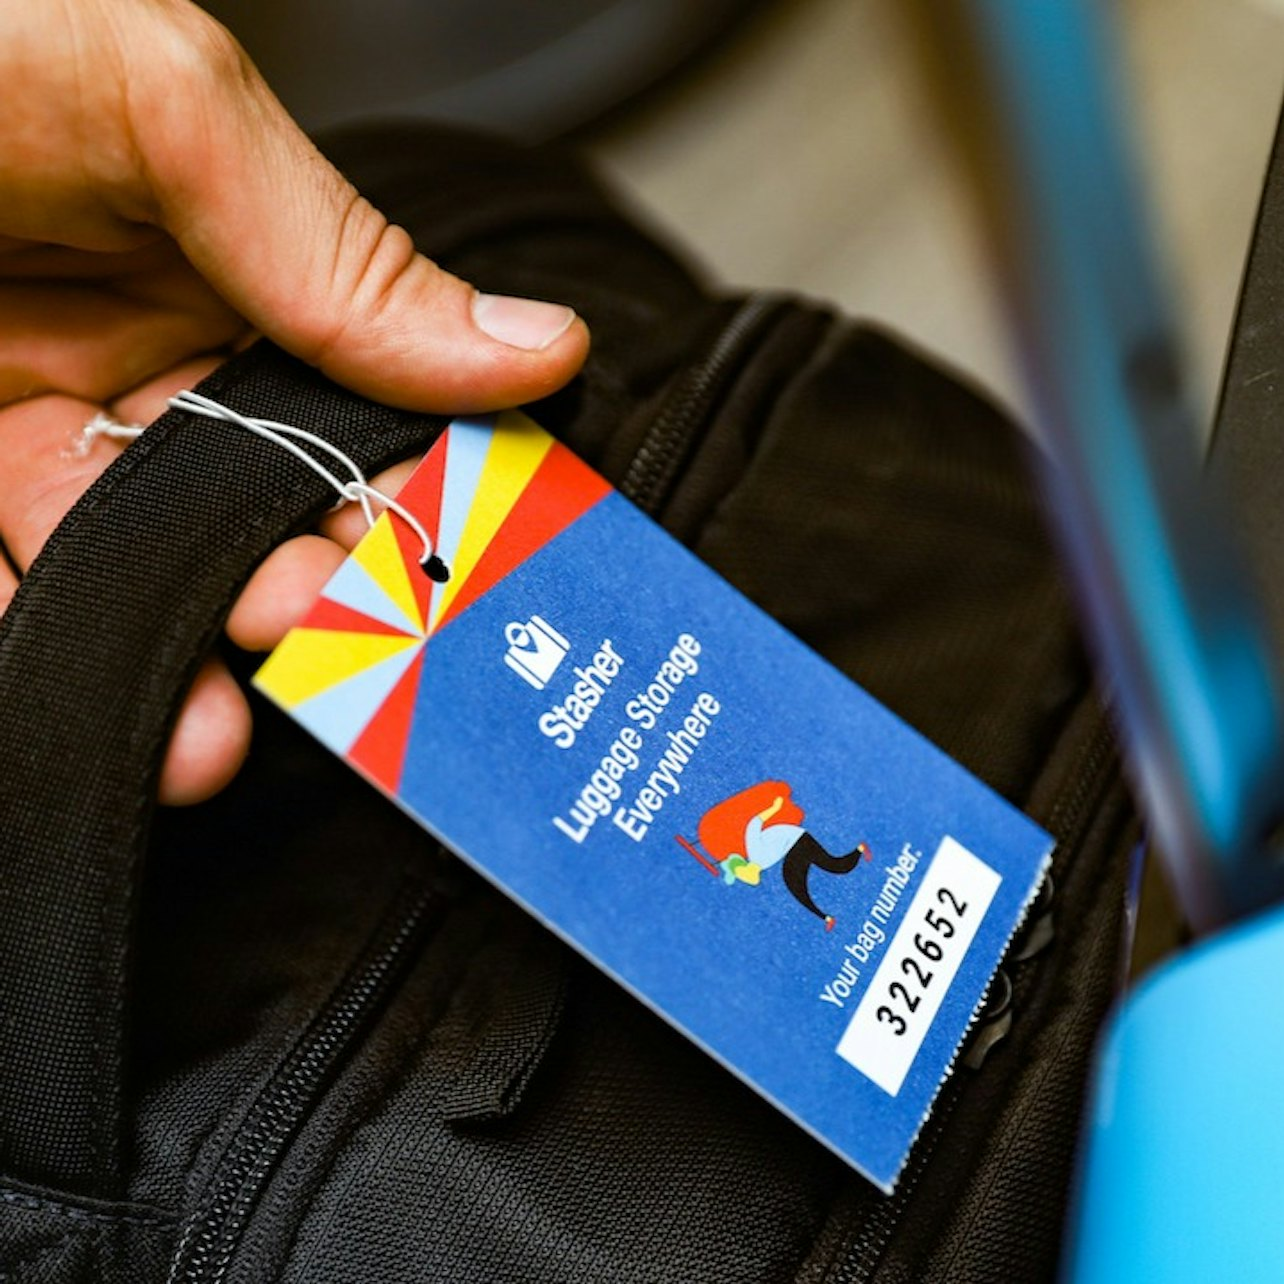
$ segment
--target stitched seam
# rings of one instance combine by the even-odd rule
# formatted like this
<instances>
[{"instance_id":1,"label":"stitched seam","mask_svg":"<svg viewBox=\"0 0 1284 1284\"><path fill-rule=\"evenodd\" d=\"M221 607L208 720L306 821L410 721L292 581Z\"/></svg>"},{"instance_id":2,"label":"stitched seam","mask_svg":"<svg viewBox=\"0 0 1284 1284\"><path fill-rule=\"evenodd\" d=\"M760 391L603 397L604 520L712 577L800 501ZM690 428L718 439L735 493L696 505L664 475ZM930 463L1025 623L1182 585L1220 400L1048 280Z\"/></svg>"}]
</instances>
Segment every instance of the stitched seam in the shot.
<instances>
[{"instance_id":1,"label":"stitched seam","mask_svg":"<svg viewBox=\"0 0 1284 1284\"><path fill-rule=\"evenodd\" d=\"M198 1156L186 1183L188 1204L204 1201L207 1187L269 1084L274 1081L313 1025L318 1013L327 1006L324 1001L315 1007L302 1032L298 1033L279 1050L270 1067L257 1075L239 1098L237 1110L228 1111L195 1136L195 1152ZM422 861L420 856L407 853L399 867L399 878L403 881L418 878ZM350 977L357 961L369 951L372 934L354 952L331 993L335 993L345 978ZM446 850L439 844L434 844L434 859L439 859ZM180 1250L190 1238L191 1226L184 1233ZM384 911L384 919L391 910L391 901ZM175 1259L181 1254L176 1250Z\"/></svg>"},{"instance_id":2,"label":"stitched seam","mask_svg":"<svg viewBox=\"0 0 1284 1284\"><path fill-rule=\"evenodd\" d=\"M436 1007L421 1014L419 1028L411 1048L403 1058L396 1074L389 1077L358 1116L350 1112L342 1121L334 1134L332 1147L322 1167L311 1169L317 1180L316 1189L321 1189L332 1176L335 1166L356 1135L368 1126L374 1114L390 1100L396 1087L408 1078L412 1062L416 1064L429 1038L440 1022L458 985L467 974L465 967L453 986L444 985ZM389 993L387 1003L362 1040L351 1047L335 1077L335 1083L353 1066L375 1038L416 968L421 965L428 944L426 941L417 958L409 963L398 987ZM285 1265L291 1262L310 1209L314 1201L310 1199L292 1227L281 1260ZM401 863L402 878L412 877L417 871L419 862L408 855ZM284 1168L286 1157L306 1126L304 1122L291 1145L280 1155L278 1172ZM446 912L438 929L440 934L453 905L448 897ZM308 1122L317 1114L317 1102L307 1113ZM435 844L438 853L446 850L439 844Z\"/></svg>"},{"instance_id":3,"label":"stitched seam","mask_svg":"<svg viewBox=\"0 0 1284 1284\"><path fill-rule=\"evenodd\" d=\"M361 973L370 957L372 946L395 911L390 904L367 937L365 943L330 991L330 995L306 1026L291 1042L266 1079L258 1083L251 1094L249 1107L230 1128L216 1129L210 1136L220 1136L220 1147L199 1178L195 1170L189 1174L187 1185L188 1202L194 1209L185 1218L178 1242L171 1258L169 1279L173 1280L186 1255L189 1244L216 1197L219 1170L243 1141L245 1130L261 1109L264 1097L298 1052L312 1037L322 1016L354 977ZM315 1099L308 1106L288 1139L272 1161L272 1166L278 1169L284 1157L296 1143L300 1132L315 1112ZM369 1032L341 1054L334 1067L336 1077L351 1062L353 1050L369 1039ZM255 1204L271 1183L269 1177L255 1200ZM404 965L411 969L417 964L408 958ZM382 1014L375 1019L373 1029L382 1018ZM421 885L421 892L431 890ZM389 991L389 1002L394 992Z\"/></svg>"},{"instance_id":4,"label":"stitched seam","mask_svg":"<svg viewBox=\"0 0 1284 1284\"><path fill-rule=\"evenodd\" d=\"M170 684L169 673L171 664L182 647L180 635L187 620L187 612L170 617L168 628L153 654L155 658L147 684L145 698L136 706L141 708ZM124 837L130 851L136 854L142 850L153 809L153 802L149 791L140 791ZM248 518L240 536L230 546L230 552L238 552L267 522L267 516L261 512ZM132 758L140 758L149 725L138 720L131 729L129 744ZM127 881L123 910L126 924L131 922L140 879L132 875ZM186 657L189 667L194 667L208 647L216 627L206 630L201 644ZM117 976L123 976L128 965L129 939L120 950L117 962ZM119 1019L124 986L116 986L112 994L112 1017ZM150 756L150 768L154 768L157 759L165 750L160 744ZM303 483L290 492L292 498L298 495ZM136 855L130 865L137 867Z\"/></svg>"},{"instance_id":5,"label":"stitched seam","mask_svg":"<svg viewBox=\"0 0 1284 1284\"><path fill-rule=\"evenodd\" d=\"M844 1192L863 1185L862 1179L852 1178L831 1201L822 1230L835 1223L841 1227L834 1249L817 1268L817 1279L834 1280L852 1259L854 1239L858 1237L857 1226L869 1206L862 1200L854 1210L842 1205ZM1067 769L1067 775L1073 774L1073 789L1059 789L1044 824L1050 830L1057 829L1067 812L1080 805L1087 792L1096 782L1083 779L1083 772L1095 748L1101 725L1100 720L1087 740L1087 748L1074 755ZM946 1083L943 1087L924 1126L936 1129L933 1136L920 1139L933 1147L965 1091ZM1095 699L1091 687L1086 687L1070 705L1044 760L1045 766L1057 757L1080 711ZM922 1168L911 1166L910 1170L891 1198L901 1201L901 1209L892 1215L898 1225L922 1174ZM1051 1012L1059 1013L1076 999L1074 995L1066 995L1052 1003ZM1097 786L1099 796L1105 798L1111 789L1110 781L1103 778ZM1031 789L1027 791L1021 807L1028 812ZM806 1272L813 1264L805 1259L801 1279L809 1278ZM881 1263L890 1242L890 1236L878 1254ZM1086 834L1080 836L1080 848L1086 839Z\"/></svg>"},{"instance_id":6,"label":"stitched seam","mask_svg":"<svg viewBox=\"0 0 1284 1284\"><path fill-rule=\"evenodd\" d=\"M108 992L111 961L106 956L108 900L103 883L103 870L97 869L97 931L100 947L97 953L96 979L101 1017L94 1024L92 1043L95 1062L104 1072L91 1076L90 1099L93 1114L89 1126L89 1158L97 1181L105 1182L113 1175L107 1170L107 1156L119 1135L121 1104L118 1087L123 1063L118 1049L112 1048L110 1066L104 1063L104 1051L113 1031L121 1028L121 994ZM101 509L104 504L118 497L123 487L164 446L172 442L179 428L176 424L149 439L140 439L137 451L120 459L112 482L91 498L78 513L77 523ZM19 588L11 607L0 620L0 648L5 644L20 611L22 587L30 577L30 572ZM54 531L37 560L42 563L55 555L67 536ZM231 389L243 384L263 363L262 358L246 363L247 367L225 385ZM142 825L137 818L132 828L131 851L141 835ZM130 879L125 908L127 912L132 907L133 883ZM119 967L122 974L126 959L121 956Z\"/></svg>"},{"instance_id":7,"label":"stitched seam","mask_svg":"<svg viewBox=\"0 0 1284 1284\"><path fill-rule=\"evenodd\" d=\"M1027 1076L1021 1094L1026 1103L1017 1116L1024 1117L1030 1113L1031 1103L1042 1098L1041 1087L1055 1069L1059 1059L1046 1054L1033 1060L1037 1068L1032 1079ZM1017 1143L1014 1129L986 1162L990 1177L982 1191L979 1207L983 1207L1003 1168L1005 1159ZM1049 1007L1044 1024L1044 1032L1057 1025L1062 1013L1080 1002L1080 996L1062 983L1061 993ZM1071 941L1061 969L1062 978L1073 966L1073 960L1080 958L1087 946L1081 936L1075 935ZM945 1266L952 1270L962 1248L955 1249ZM1060 1053L1067 1038L1063 1034L1057 1049ZM977 1222L974 1216L968 1223L969 1228ZM1127 832L1127 819L1121 832ZM1040 1040L1034 1039L1030 1043L1037 1044Z\"/></svg>"},{"instance_id":8,"label":"stitched seam","mask_svg":"<svg viewBox=\"0 0 1284 1284\"><path fill-rule=\"evenodd\" d=\"M158 1212L151 1213L133 1212L106 1212L80 1208L51 1199L38 1197L11 1190L0 1190L0 1202L29 1211L56 1215L77 1223L91 1225L108 1225L123 1224L158 1227L173 1225L174 1215Z\"/></svg>"},{"instance_id":9,"label":"stitched seam","mask_svg":"<svg viewBox=\"0 0 1284 1284\"><path fill-rule=\"evenodd\" d=\"M1044 1042L1048 1030L1058 1025L1063 1014L1080 1002L1080 996L1064 983L1064 978L1089 945L1077 932L1071 937L1059 971L1059 994L1049 1002L1043 1025ZM1021 1084L1020 1095L1025 1105L1016 1113L1022 1118L1028 1115L1034 1102L1042 1099L1041 1086L1055 1068L1058 1058L1047 1055L1046 1047L1043 1056L1033 1058L1031 1065L1024 1076L1019 1074L1012 1082ZM983 1207L1001 1172L1007 1155L1017 1142L1014 1130L985 1161L990 1176L982 1189L978 1209ZM1114 790L1116 808L1122 800L1121 791L1110 781L1106 781L1099 792L1099 801L1105 801ZM945 1265L948 1275L962 1250L961 1246L954 1249ZM1117 832L1126 833L1130 823L1126 809L1123 824ZM1041 1041L1037 1036L1028 1046L1037 1047ZM1064 1033L1056 1050L1060 1051L1065 1041ZM974 1216L968 1223L969 1228L977 1221ZM1126 850L1131 844L1126 842L1121 844Z\"/></svg>"},{"instance_id":10,"label":"stitched seam","mask_svg":"<svg viewBox=\"0 0 1284 1284\"><path fill-rule=\"evenodd\" d=\"M137 861L145 840L153 805L150 791L140 791L126 831L127 850L134 854L121 908L126 934L108 959L107 895L100 895L100 997L107 1019L99 1025L94 1054L101 1065L101 1039L123 1029L124 980L132 947L130 930L138 892ZM187 621L187 612L172 618L157 651L147 688L149 701L155 698L179 646L179 625ZM173 427L124 474L96 502L91 512L111 500L119 501L123 491L143 466L156 458L165 447L173 447L179 439L179 426ZM114 1089L109 1109L110 1139L118 1136L121 1124L120 1078L123 1071L123 1059L117 1047L113 1049ZM261 510L250 515L229 550L236 553L267 524L272 512ZM147 727L141 720L135 723L130 734L131 757L140 759ZM209 647L212 630L206 629L201 646L188 658L193 669ZM252 368L220 390L226 391L243 385L256 367ZM303 478L290 489L289 500L301 499L305 482ZM157 765L164 746L158 746L152 756L152 768ZM102 1093L95 1084L95 1107ZM142 700L135 707L147 707Z\"/></svg>"}]
</instances>

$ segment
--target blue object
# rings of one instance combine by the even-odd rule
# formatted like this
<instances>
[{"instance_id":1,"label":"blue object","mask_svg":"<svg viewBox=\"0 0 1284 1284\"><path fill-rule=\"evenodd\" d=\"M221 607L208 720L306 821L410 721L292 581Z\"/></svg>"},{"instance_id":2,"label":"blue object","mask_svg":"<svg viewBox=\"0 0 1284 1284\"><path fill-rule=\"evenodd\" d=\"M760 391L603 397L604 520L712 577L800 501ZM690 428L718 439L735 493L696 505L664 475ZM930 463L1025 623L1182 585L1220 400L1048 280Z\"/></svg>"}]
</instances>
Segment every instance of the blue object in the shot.
<instances>
[{"instance_id":1,"label":"blue object","mask_svg":"<svg viewBox=\"0 0 1284 1284\"><path fill-rule=\"evenodd\" d=\"M1090 1116L1080 1193L1070 1229L1073 1247L1066 1278L1074 1284L1135 1284L1142 1281L1188 1284L1277 1282L1284 1278L1284 1103L1281 1099L1281 1069L1284 1065L1284 1022L1280 1018L1280 978L1284 976L1284 910L1250 920L1183 953L1143 982L1115 1017L1106 1040Z\"/></svg>"},{"instance_id":2,"label":"blue object","mask_svg":"<svg viewBox=\"0 0 1284 1284\"><path fill-rule=\"evenodd\" d=\"M1284 791L1284 752L1272 649L1223 509L1203 472L1199 437L1183 397L1172 315L1127 149L1093 3L1070 0L972 0L966 34L976 42L985 141L989 183L999 178L996 236L1038 421L1051 456L1045 476L1080 597L1120 718L1132 772L1187 916L1203 931L1280 900L1282 869L1270 849ZM1126 1002L1111 1024L1096 1082L1066 1276L1074 1284L1284 1281L1284 1112L1279 1101L1284 1035L1278 976L1284 975L1284 913L1274 909L1194 948L1151 977Z\"/></svg>"},{"instance_id":3,"label":"blue object","mask_svg":"<svg viewBox=\"0 0 1284 1284\"><path fill-rule=\"evenodd\" d=\"M1284 749L1270 647L1226 520L1202 473L1200 440L1183 399L1169 304L1129 159L1091 4L1059 0L976 0L969 6L990 113L984 128L1001 149L987 154L988 180L1001 180L995 244L1003 257L1039 427L1053 457L1045 476L1080 595L1121 716L1132 771L1187 914L1204 929L1279 897L1280 870L1263 852L1284 794Z\"/></svg>"}]
</instances>

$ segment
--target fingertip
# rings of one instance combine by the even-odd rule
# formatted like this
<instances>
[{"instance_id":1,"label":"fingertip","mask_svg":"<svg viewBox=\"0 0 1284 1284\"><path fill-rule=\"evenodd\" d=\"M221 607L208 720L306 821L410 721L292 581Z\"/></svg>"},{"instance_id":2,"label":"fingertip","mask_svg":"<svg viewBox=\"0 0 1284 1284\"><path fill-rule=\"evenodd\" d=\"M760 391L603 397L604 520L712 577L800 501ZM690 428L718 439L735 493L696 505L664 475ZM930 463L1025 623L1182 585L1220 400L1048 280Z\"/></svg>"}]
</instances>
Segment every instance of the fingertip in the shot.
<instances>
[{"instance_id":1,"label":"fingertip","mask_svg":"<svg viewBox=\"0 0 1284 1284\"><path fill-rule=\"evenodd\" d=\"M227 786L236 774L248 753L251 736L251 713L243 692L220 661L210 660L202 667L182 708L167 751L159 784L159 801L166 806L189 806L206 800Z\"/></svg>"},{"instance_id":2,"label":"fingertip","mask_svg":"<svg viewBox=\"0 0 1284 1284\"><path fill-rule=\"evenodd\" d=\"M370 530L359 504L347 503L326 516L320 523L320 532L349 553ZM395 498L423 459L422 455L399 462L371 478L372 487L387 496Z\"/></svg>"},{"instance_id":3,"label":"fingertip","mask_svg":"<svg viewBox=\"0 0 1284 1284\"><path fill-rule=\"evenodd\" d=\"M114 417L126 423L150 424L168 409L169 399L180 391L193 388L217 369L225 359L222 355L208 354L182 362L148 380L143 384L117 397L109 408Z\"/></svg>"},{"instance_id":4,"label":"fingertip","mask_svg":"<svg viewBox=\"0 0 1284 1284\"><path fill-rule=\"evenodd\" d=\"M544 359L544 369L533 372L531 388L518 397L506 402L504 408L542 399L569 383L581 370L588 356L591 345L591 334L586 322L574 313L572 319L564 332L546 349L537 354Z\"/></svg>"},{"instance_id":5,"label":"fingertip","mask_svg":"<svg viewBox=\"0 0 1284 1284\"><path fill-rule=\"evenodd\" d=\"M228 637L238 646L249 651L266 651L277 645L289 630L301 621L315 602L322 589L346 557L344 549L330 539L314 535L303 535L290 540L273 550L254 573L230 613L227 624Z\"/></svg>"},{"instance_id":6,"label":"fingertip","mask_svg":"<svg viewBox=\"0 0 1284 1284\"><path fill-rule=\"evenodd\" d=\"M341 326L331 327L323 345L306 345L300 353L338 382L381 401L407 409L448 414L483 413L543 399L570 381L582 368L590 346L588 326L570 307L556 302L482 293L418 254L375 293L379 302L361 307L362 291L353 291L354 305Z\"/></svg>"},{"instance_id":7,"label":"fingertip","mask_svg":"<svg viewBox=\"0 0 1284 1284\"><path fill-rule=\"evenodd\" d=\"M471 309L473 323L488 337L506 345L523 351L542 352L553 346L568 330L577 318L575 311L566 305L536 299L477 292L473 295Z\"/></svg>"},{"instance_id":8,"label":"fingertip","mask_svg":"<svg viewBox=\"0 0 1284 1284\"><path fill-rule=\"evenodd\" d=\"M567 305L531 299L474 293L470 310L471 342L461 345L463 360L456 363L447 385L441 376L434 376L440 385L420 395L439 403L443 412L472 413L500 410L543 399L567 384L583 367L590 348L590 332L584 320Z\"/></svg>"}]
</instances>

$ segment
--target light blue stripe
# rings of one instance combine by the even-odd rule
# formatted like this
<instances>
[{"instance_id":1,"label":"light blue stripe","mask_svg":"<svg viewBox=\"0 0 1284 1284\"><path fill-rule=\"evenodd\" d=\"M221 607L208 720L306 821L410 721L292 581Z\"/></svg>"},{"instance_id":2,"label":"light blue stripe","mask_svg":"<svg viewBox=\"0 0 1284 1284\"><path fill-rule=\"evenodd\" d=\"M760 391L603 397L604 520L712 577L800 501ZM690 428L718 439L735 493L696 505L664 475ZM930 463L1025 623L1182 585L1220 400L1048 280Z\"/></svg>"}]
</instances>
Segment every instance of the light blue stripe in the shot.
<instances>
[{"instance_id":1,"label":"light blue stripe","mask_svg":"<svg viewBox=\"0 0 1284 1284\"><path fill-rule=\"evenodd\" d=\"M409 619L360 563L350 557L340 566L323 591L323 596L335 602L353 609L373 619L414 636L421 631L417 623Z\"/></svg>"},{"instance_id":2,"label":"light blue stripe","mask_svg":"<svg viewBox=\"0 0 1284 1284\"><path fill-rule=\"evenodd\" d=\"M487 454L493 439L495 415L454 421L449 430L440 517L437 536L437 551L448 567L453 565L471 506L477 490ZM446 585L434 584L427 617L431 621L440 596Z\"/></svg>"},{"instance_id":3,"label":"light blue stripe","mask_svg":"<svg viewBox=\"0 0 1284 1284\"><path fill-rule=\"evenodd\" d=\"M328 747L339 754L345 755L381 707L420 651L422 646L408 645L405 650L378 663L295 707L291 712L307 729Z\"/></svg>"}]
</instances>

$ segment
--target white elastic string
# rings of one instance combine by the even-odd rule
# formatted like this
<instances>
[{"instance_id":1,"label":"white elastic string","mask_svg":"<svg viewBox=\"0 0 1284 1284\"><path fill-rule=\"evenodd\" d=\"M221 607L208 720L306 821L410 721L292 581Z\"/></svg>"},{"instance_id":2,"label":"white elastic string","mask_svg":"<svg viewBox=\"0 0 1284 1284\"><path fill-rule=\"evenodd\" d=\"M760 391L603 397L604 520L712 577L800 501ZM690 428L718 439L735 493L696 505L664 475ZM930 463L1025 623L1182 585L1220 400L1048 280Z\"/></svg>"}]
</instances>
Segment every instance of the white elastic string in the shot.
<instances>
[{"instance_id":1,"label":"white elastic string","mask_svg":"<svg viewBox=\"0 0 1284 1284\"><path fill-rule=\"evenodd\" d=\"M105 437L118 440L133 440L140 436L144 430L141 425L125 425L104 412L98 411L82 430L82 435L86 442L91 442L98 437Z\"/></svg>"},{"instance_id":2,"label":"white elastic string","mask_svg":"<svg viewBox=\"0 0 1284 1284\"><path fill-rule=\"evenodd\" d=\"M233 424L284 448L315 472L339 493L343 501L352 501L355 497L345 491L346 484L289 438L301 440L329 454L352 473L353 481L364 483L365 478L358 466L346 454L330 443L303 430L273 421L249 418L204 395L184 390L169 400L169 406L200 416ZM359 502L368 525L373 525L374 517L367 498L362 496Z\"/></svg>"},{"instance_id":3,"label":"white elastic string","mask_svg":"<svg viewBox=\"0 0 1284 1284\"><path fill-rule=\"evenodd\" d=\"M138 438L144 430L141 425L125 425L101 409L80 429L67 448L59 452L62 459L83 459L87 457L100 437L127 442Z\"/></svg>"},{"instance_id":4,"label":"white elastic string","mask_svg":"<svg viewBox=\"0 0 1284 1284\"><path fill-rule=\"evenodd\" d=\"M311 469L338 493L342 501L359 503L368 526L373 526L376 518L370 502L374 500L401 518L420 539L423 551L419 561L425 568L435 562L435 569L445 573L444 564L435 557L432 540L418 518L402 504L370 484L355 461L333 444L316 435L291 425L245 416L204 395L185 390L169 399L171 408L238 426L286 450ZM352 474L351 480L343 481L321 462L297 444L303 442L328 455Z\"/></svg>"}]
</instances>

